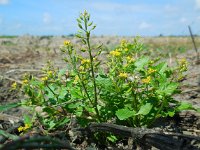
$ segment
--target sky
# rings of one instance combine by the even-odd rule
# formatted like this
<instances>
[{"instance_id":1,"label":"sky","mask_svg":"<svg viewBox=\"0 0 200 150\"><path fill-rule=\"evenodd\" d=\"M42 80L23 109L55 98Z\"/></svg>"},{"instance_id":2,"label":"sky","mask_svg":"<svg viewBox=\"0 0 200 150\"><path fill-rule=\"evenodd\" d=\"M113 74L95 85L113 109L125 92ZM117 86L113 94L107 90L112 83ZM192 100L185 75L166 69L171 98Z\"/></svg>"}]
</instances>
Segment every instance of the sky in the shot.
<instances>
[{"instance_id":1,"label":"sky","mask_svg":"<svg viewBox=\"0 0 200 150\"><path fill-rule=\"evenodd\" d=\"M23 35L27 34L34 35L68 35L77 33L78 28L76 20L79 16L80 13L86 10L91 14L91 20L98 26L93 33L95 35L106 35L129 36L157 36L161 34L164 35L189 35L188 25L190 25L194 34L200 35L200 0L0 0L0 35Z\"/></svg>"}]
</instances>

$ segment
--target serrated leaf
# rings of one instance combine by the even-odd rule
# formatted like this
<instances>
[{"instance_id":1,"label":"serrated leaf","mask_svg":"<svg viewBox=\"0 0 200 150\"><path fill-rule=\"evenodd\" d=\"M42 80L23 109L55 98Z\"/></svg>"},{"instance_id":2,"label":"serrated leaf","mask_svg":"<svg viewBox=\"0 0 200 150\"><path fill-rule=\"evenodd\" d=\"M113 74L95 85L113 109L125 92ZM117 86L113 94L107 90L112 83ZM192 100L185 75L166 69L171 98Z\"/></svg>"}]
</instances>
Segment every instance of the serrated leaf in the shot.
<instances>
[{"instance_id":1,"label":"serrated leaf","mask_svg":"<svg viewBox=\"0 0 200 150\"><path fill-rule=\"evenodd\" d=\"M63 86L62 86L60 91L59 92L59 99L66 99L67 97L68 92L68 88Z\"/></svg>"},{"instance_id":2,"label":"serrated leaf","mask_svg":"<svg viewBox=\"0 0 200 150\"><path fill-rule=\"evenodd\" d=\"M116 116L117 116L119 120L125 120L129 118L130 117L134 116L135 115L135 111L131 110L127 109L129 108L123 108L125 109L120 109L117 111L116 112Z\"/></svg>"},{"instance_id":3,"label":"serrated leaf","mask_svg":"<svg viewBox=\"0 0 200 150\"><path fill-rule=\"evenodd\" d=\"M140 109L136 115L147 115L151 110L153 106L153 105L149 103L145 103L147 104L141 106Z\"/></svg>"},{"instance_id":4,"label":"serrated leaf","mask_svg":"<svg viewBox=\"0 0 200 150\"><path fill-rule=\"evenodd\" d=\"M106 90L112 89L113 85L112 81L107 77L102 75L99 75L96 79L96 83L99 85L104 87L104 89L108 89Z\"/></svg>"},{"instance_id":5,"label":"serrated leaf","mask_svg":"<svg viewBox=\"0 0 200 150\"><path fill-rule=\"evenodd\" d=\"M136 69L139 70L139 71L144 69L144 66L148 64L149 58L148 57L144 57L142 58L141 58L135 62Z\"/></svg>"},{"instance_id":6,"label":"serrated leaf","mask_svg":"<svg viewBox=\"0 0 200 150\"><path fill-rule=\"evenodd\" d=\"M178 86L178 83L174 83L172 82L170 83L161 83L158 90L157 91L158 94L165 95L172 95L176 90Z\"/></svg>"},{"instance_id":7,"label":"serrated leaf","mask_svg":"<svg viewBox=\"0 0 200 150\"><path fill-rule=\"evenodd\" d=\"M70 92L72 99L79 99L83 98L81 93L79 89L73 88L71 88Z\"/></svg>"},{"instance_id":8,"label":"serrated leaf","mask_svg":"<svg viewBox=\"0 0 200 150\"><path fill-rule=\"evenodd\" d=\"M167 63L165 62L161 62L163 63L159 63L155 68L160 74L162 74L166 71L167 67Z\"/></svg>"},{"instance_id":9,"label":"serrated leaf","mask_svg":"<svg viewBox=\"0 0 200 150\"><path fill-rule=\"evenodd\" d=\"M170 95L174 93L174 92L177 88L178 87L178 83L170 83L165 89L165 93L166 95Z\"/></svg>"}]
</instances>

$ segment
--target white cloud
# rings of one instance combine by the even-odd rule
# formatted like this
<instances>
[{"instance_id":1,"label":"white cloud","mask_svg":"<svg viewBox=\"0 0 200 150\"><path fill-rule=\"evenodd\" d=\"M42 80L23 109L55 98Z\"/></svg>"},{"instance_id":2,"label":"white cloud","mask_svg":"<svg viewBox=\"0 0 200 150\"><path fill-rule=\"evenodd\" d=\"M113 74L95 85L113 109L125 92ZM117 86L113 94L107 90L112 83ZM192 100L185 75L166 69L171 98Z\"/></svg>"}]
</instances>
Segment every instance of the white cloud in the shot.
<instances>
[{"instance_id":1,"label":"white cloud","mask_svg":"<svg viewBox=\"0 0 200 150\"><path fill-rule=\"evenodd\" d=\"M198 9L200 9L200 0L195 0L197 10Z\"/></svg>"},{"instance_id":2,"label":"white cloud","mask_svg":"<svg viewBox=\"0 0 200 150\"><path fill-rule=\"evenodd\" d=\"M179 21L182 23L187 23L188 21L189 20L184 17L182 17L182 19L181 17Z\"/></svg>"},{"instance_id":3,"label":"white cloud","mask_svg":"<svg viewBox=\"0 0 200 150\"><path fill-rule=\"evenodd\" d=\"M139 29L147 29L151 27L151 24L150 24L146 22L143 22L139 25Z\"/></svg>"},{"instance_id":4,"label":"white cloud","mask_svg":"<svg viewBox=\"0 0 200 150\"><path fill-rule=\"evenodd\" d=\"M0 0L0 5L5 5L9 3L9 0Z\"/></svg>"},{"instance_id":5,"label":"white cloud","mask_svg":"<svg viewBox=\"0 0 200 150\"><path fill-rule=\"evenodd\" d=\"M43 14L43 22L46 24L50 24L52 22L52 18L50 14L46 12L46 13Z\"/></svg>"},{"instance_id":6,"label":"white cloud","mask_svg":"<svg viewBox=\"0 0 200 150\"><path fill-rule=\"evenodd\" d=\"M164 6L164 10L168 13L174 13L178 11L180 9L176 6L173 6L168 4Z\"/></svg>"},{"instance_id":7,"label":"white cloud","mask_svg":"<svg viewBox=\"0 0 200 150\"><path fill-rule=\"evenodd\" d=\"M152 6L147 5L143 4L123 4L112 2L94 2L96 3L91 3L91 7L96 10L104 11L108 11L112 12L113 11L117 11L117 10L121 12L127 12L131 13L136 12L147 12L145 11L151 12L153 11L154 13L154 8L153 10Z\"/></svg>"}]
</instances>

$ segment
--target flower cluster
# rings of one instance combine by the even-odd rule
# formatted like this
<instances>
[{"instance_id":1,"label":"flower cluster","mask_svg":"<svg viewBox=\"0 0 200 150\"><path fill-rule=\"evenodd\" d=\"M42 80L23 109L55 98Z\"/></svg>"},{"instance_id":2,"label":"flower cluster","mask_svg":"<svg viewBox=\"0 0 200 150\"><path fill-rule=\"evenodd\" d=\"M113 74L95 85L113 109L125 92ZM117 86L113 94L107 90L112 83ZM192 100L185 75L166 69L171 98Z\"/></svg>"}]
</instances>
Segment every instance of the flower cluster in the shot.
<instances>
[{"instance_id":1,"label":"flower cluster","mask_svg":"<svg viewBox=\"0 0 200 150\"><path fill-rule=\"evenodd\" d=\"M126 73L120 73L119 76L121 78L127 78L128 76L128 74Z\"/></svg>"},{"instance_id":2,"label":"flower cluster","mask_svg":"<svg viewBox=\"0 0 200 150\"><path fill-rule=\"evenodd\" d=\"M13 90L17 88L17 83L15 81L11 86Z\"/></svg>"},{"instance_id":3,"label":"flower cluster","mask_svg":"<svg viewBox=\"0 0 200 150\"><path fill-rule=\"evenodd\" d=\"M150 83L151 79L151 77L149 75L147 78L143 79L142 80L143 83L148 84Z\"/></svg>"},{"instance_id":4,"label":"flower cluster","mask_svg":"<svg viewBox=\"0 0 200 150\"><path fill-rule=\"evenodd\" d=\"M81 62L82 65L87 64L91 63L90 62L90 60L88 59L82 59Z\"/></svg>"},{"instance_id":5,"label":"flower cluster","mask_svg":"<svg viewBox=\"0 0 200 150\"><path fill-rule=\"evenodd\" d=\"M27 78L26 80L25 78L22 82L24 83L22 84L27 84L28 82Z\"/></svg>"},{"instance_id":6,"label":"flower cluster","mask_svg":"<svg viewBox=\"0 0 200 150\"><path fill-rule=\"evenodd\" d=\"M66 40L65 42L64 40L64 45L67 46L68 46L72 43L70 41Z\"/></svg>"},{"instance_id":7,"label":"flower cluster","mask_svg":"<svg viewBox=\"0 0 200 150\"><path fill-rule=\"evenodd\" d=\"M121 51L120 53L118 49L115 50L110 52L110 56L111 55L115 57L119 57L121 55Z\"/></svg>"},{"instance_id":8,"label":"flower cluster","mask_svg":"<svg viewBox=\"0 0 200 150\"><path fill-rule=\"evenodd\" d=\"M151 68L148 69L148 74L152 74L152 73L156 72L156 70Z\"/></svg>"},{"instance_id":9,"label":"flower cluster","mask_svg":"<svg viewBox=\"0 0 200 150\"><path fill-rule=\"evenodd\" d=\"M48 79L48 77L46 76L44 77L42 77L41 80L43 81L47 81Z\"/></svg>"},{"instance_id":10,"label":"flower cluster","mask_svg":"<svg viewBox=\"0 0 200 150\"><path fill-rule=\"evenodd\" d=\"M127 43L127 40L124 39L120 41L122 42L120 43L121 47L126 47Z\"/></svg>"},{"instance_id":11,"label":"flower cluster","mask_svg":"<svg viewBox=\"0 0 200 150\"><path fill-rule=\"evenodd\" d=\"M135 60L135 59L129 56L127 56L126 59L128 63L134 62Z\"/></svg>"},{"instance_id":12,"label":"flower cluster","mask_svg":"<svg viewBox=\"0 0 200 150\"><path fill-rule=\"evenodd\" d=\"M183 60L182 58L179 62L179 68L181 72L187 71L188 62L187 61L184 57Z\"/></svg>"},{"instance_id":13,"label":"flower cluster","mask_svg":"<svg viewBox=\"0 0 200 150\"><path fill-rule=\"evenodd\" d=\"M77 84L80 80L78 76L79 75L76 75L73 82L75 84Z\"/></svg>"},{"instance_id":14,"label":"flower cluster","mask_svg":"<svg viewBox=\"0 0 200 150\"><path fill-rule=\"evenodd\" d=\"M25 126L22 126L18 127L18 131L21 132L25 131L30 128L30 125L29 124L25 124Z\"/></svg>"}]
</instances>

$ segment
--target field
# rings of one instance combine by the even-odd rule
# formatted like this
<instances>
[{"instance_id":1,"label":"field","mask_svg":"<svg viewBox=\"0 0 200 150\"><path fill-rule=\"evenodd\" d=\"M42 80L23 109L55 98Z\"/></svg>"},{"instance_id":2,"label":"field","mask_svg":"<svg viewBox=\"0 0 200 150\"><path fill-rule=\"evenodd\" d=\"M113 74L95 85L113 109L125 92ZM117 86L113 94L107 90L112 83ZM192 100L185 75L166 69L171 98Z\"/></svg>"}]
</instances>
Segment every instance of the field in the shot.
<instances>
[{"instance_id":1,"label":"field","mask_svg":"<svg viewBox=\"0 0 200 150\"><path fill-rule=\"evenodd\" d=\"M63 54L60 49L60 48L66 40L70 40L76 47L78 50L81 41L75 37L59 36L56 37L52 36L42 36L38 37L26 35L27 36L11 37L0 37L0 104L5 105L9 103L18 102L24 99L24 95L15 90L11 90L11 87L14 82L21 84L25 73L30 73L40 78L43 76L41 70L49 60L57 68L62 69L66 67L66 62L63 61ZM180 60L184 58L188 61L188 70L184 73L184 77L180 82L181 93L174 95L174 98L180 101L185 101L190 103L195 107L200 108L200 63L197 59L197 54L193 48L193 44L190 37L142 37L138 39L143 45L144 50L143 55L147 55L153 57L160 57L162 62L163 61L167 62L169 66L173 66ZM169 118L162 120L158 120L154 125L154 127L163 128L167 131L171 130L176 133L182 133L186 135L192 135L198 137L200 136L200 114L197 112L188 110L180 113L179 117ZM123 38L131 42L134 37L125 37L93 36L90 43L97 44L103 44L102 49L102 53L100 56L100 61L107 59L107 55L116 48L116 46ZM16 124L15 122L20 119L27 110L26 108L17 107L8 110L4 110L4 113L0 108L0 130L7 130L12 126ZM82 137L78 137L76 134L69 138L69 139L72 146L78 149L95 149L95 147L101 147L102 145L93 141L91 143ZM115 145L111 142L108 149L131 149L134 145L130 143L131 140L127 138L126 140L118 140ZM193 139L193 142L183 139L185 143L186 149L192 147L198 149L200 144ZM199 49L200 46L200 37L195 37L196 44ZM0 137L1 144L8 142L1 135ZM58 137L58 133L52 132L52 136ZM34 134L32 131L26 134ZM66 139L65 136L62 140Z\"/></svg>"}]
</instances>

